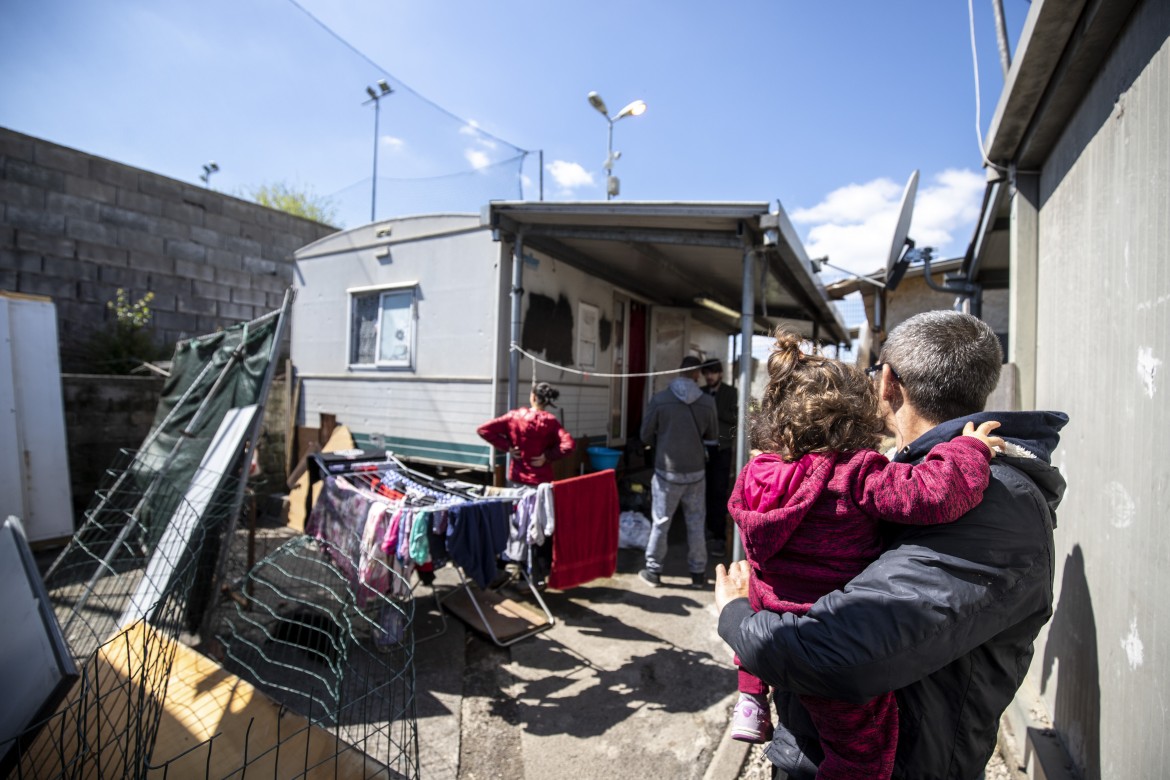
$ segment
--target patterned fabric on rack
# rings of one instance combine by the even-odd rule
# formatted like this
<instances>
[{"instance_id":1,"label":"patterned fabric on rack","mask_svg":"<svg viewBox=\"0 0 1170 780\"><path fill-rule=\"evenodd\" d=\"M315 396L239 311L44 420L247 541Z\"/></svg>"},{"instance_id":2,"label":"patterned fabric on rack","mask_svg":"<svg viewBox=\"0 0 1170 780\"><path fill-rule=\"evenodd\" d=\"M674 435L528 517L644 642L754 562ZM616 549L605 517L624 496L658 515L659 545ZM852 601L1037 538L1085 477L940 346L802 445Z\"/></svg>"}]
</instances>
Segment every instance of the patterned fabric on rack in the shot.
<instances>
[{"instance_id":1,"label":"patterned fabric on rack","mask_svg":"<svg viewBox=\"0 0 1170 780\"><path fill-rule=\"evenodd\" d=\"M384 593L389 590L391 578L389 567L390 563L381 548L381 540L387 531L394 514L387 505L374 501L364 522L364 529L362 534L358 572L358 581L364 586L356 593L359 606L364 606L370 590L376 593Z\"/></svg>"},{"instance_id":2,"label":"patterned fabric on rack","mask_svg":"<svg viewBox=\"0 0 1170 780\"><path fill-rule=\"evenodd\" d=\"M359 489L342 476L327 476L324 481L323 488L306 523L305 533L323 542L332 560L354 587L362 604L367 594L364 588L355 588L359 583L379 592L378 584L365 581L376 572L386 572L380 567L370 565L378 547L376 535L367 536L365 527L373 517L376 525L388 514L389 505L375 494ZM374 549L367 550L364 543L368 538Z\"/></svg>"}]
</instances>

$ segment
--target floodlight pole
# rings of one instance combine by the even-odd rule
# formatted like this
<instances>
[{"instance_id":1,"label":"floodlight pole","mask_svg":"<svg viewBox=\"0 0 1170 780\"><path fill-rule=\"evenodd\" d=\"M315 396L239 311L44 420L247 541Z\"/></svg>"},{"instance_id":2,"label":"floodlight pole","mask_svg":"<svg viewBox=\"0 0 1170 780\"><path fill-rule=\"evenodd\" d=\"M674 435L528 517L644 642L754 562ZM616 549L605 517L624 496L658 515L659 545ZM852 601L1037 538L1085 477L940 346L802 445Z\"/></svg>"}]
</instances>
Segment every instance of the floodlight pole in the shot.
<instances>
[{"instance_id":1,"label":"floodlight pole","mask_svg":"<svg viewBox=\"0 0 1170 780\"><path fill-rule=\"evenodd\" d=\"M371 87L367 86L366 91L370 99L363 102L363 106L373 102L375 110L373 164L371 195L371 222L376 221L376 189L378 169L377 159L378 157L379 135L380 99L388 96L394 92L384 79L377 82L380 91L376 91Z\"/></svg>"},{"instance_id":2,"label":"floodlight pole","mask_svg":"<svg viewBox=\"0 0 1170 780\"><path fill-rule=\"evenodd\" d=\"M370 221L374 222L376 218L376 194L377 172L377 159L378 147L380 103L376 97L373 102L375 107L374 139L373 154L372 188L371 197L371 216Z\"/></svg>"},{"instance_id":3,"label":"floodlight pole","mask_svg":"<svg viewBox=\"0 0 1170 780\"><path fill-rule=\"evenodd\" d=\"M612 173L614 160L613 153L613 134L614 120L607 116L608 128L607 153L605 171L606 169L606 201L612 200L612 189L609 184L612 179Z\"/></svg>"},{"instance_id":4,"label":"floodlight pole","mask_svg":"<svg viewBox=\"0 0 1170 780\"><path fill-rule=\"evenodd\" d=\"M638 116L646 111L646 103L642 100L636 100L626 105L615 116L610 116L604 102L597 92L589 92L588 101L608 122L607 155L604 166L606 173L606 201L611 200L618 187L618 182L612 175L613 165L616 159L613 149L613 127L616 122L628 116ZM621 156L619 151L616 156Z\"/></svg>"}]
</instances>

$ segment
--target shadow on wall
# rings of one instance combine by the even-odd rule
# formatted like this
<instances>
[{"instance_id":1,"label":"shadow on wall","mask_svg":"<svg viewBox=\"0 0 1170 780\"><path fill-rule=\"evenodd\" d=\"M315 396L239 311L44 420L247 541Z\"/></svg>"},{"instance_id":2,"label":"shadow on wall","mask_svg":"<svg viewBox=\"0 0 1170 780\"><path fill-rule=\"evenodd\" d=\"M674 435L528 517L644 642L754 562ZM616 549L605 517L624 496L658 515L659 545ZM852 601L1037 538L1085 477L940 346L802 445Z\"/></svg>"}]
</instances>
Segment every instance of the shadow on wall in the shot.
<instances>
[{"instance_id":1,"label":"shadow on wall","mask_svg":"<svg viewBox=\"0 0 1170 780\"><path fill-rule=\"evenodd\" d=\"M1101 780L1100 747L1100 693L1099 663L1095 621L1090 590L1086 579L1083 552L1077 544L1065 560L1059 602L1056 607L1045 649L1040 692L1045 692L1055 665L1057 675L1055 704L1053 714L1054 726L1085 780Z\"/></svg>"}]
</instances>

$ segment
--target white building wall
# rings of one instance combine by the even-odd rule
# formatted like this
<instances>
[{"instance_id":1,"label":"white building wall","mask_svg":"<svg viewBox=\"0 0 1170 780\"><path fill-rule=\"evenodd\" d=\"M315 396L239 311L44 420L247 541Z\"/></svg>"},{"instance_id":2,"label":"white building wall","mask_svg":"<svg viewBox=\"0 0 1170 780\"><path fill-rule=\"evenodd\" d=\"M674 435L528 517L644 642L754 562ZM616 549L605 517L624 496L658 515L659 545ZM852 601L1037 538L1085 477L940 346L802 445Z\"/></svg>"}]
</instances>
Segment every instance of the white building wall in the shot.
<instances>
[{"instance_id":1,"label":"white building wall","mask_svg":"<svg viewBox=\"0 0 1170 780\"><path fill-rule=\"evenodd\" d=\"M354 433L359 445L382 446L416 456L424 450L448 452L440 460L484 467L489 449L474 433L478 425L507 410L512 245L494 241L472 216L434 216L377 223L328 237L297 252L297 296L293 309L291 344L293 360L302 383L301 425L316 426L322 413L332 413ZM560 390L557 413L572 436L607 443L614 379L600 375L612 373L617 334L614 293L630 296L614 285L537 251L525 250L523 321L529 323L534 295L566 303L572 320L555 324L572 332L569 364L562 366L542 351L536 356L555 365L520 358L518 405L526 405L532 380L550 382ZM416 358L412 370L348 366L349 290L417 282ZM691 320L687 327L687 349L727 361L727 335L716 328ZM600 326L592 362L581 344L580 315L582 304L595 305L600 322L609 323L607 338Z\"/></svg>"},{"instance_id":2,"label":"white building wall","mask_svg":"<svg viewBox=\"0 0 1170 780\"><path fill-rule=\"evenodd\" d=\"M492 416L492 375L495 364L499 248L487 230L479 228L478 217L467 215L444 215L379 222L323 239L297 252L297 297L293 305L291 353L302 387L301 424L316 426L320 413L333 413L363 443L417 456L415 449L453 445L460 457L436 458L461 463L486 461L488 447L475 435L475 427ZM415 365L408 369L348 366L349 290L417 283ZM378 231L389 228L389 235L378 237Z\"/></svg>"},{"instance_id":3,"label":"white building wall","mask_svg":"<svg viewBox=\"0 0 1170 780\"><path fill-rule=\"evenodd\" d=\"M536 381L550 381L560 392L559 404L563 424L574 437L606 438L611 382L609 378L582 375L579 371L592 374L613 373L613 336L605 348L599 343L593 365L585 365L578 342L579 305L583 302L597 307L600 317L613 322L613 300L615 287L574 267L534 251L525 251L527 259L524 270L525 297L522 304L525 321L529 315L531 296L537 294L556 300L563 295L569 303L572 311L573 345L573 363L564 370L537 363L535 370ZM519 374L520 382L520 405L526 404L533 377L533 362L522 356ZM506 403L507 362L501 382Z\"/></svg>"},{"instance_id":4,"label":"white building wall","mask_svg":"<svg viewBox=\"0 0 1170 780\"><path fill-rule=\"evenodd\" d=\"M1140 2L1042 170L1040 188L1036 356L1036 407L1066 411L1072 419L1053 458L1069 482L1056 531L1056 604L1054 617L1038 643L1028 683L1042 695L1055 728L1085 778L1163 777L1170 757L1166 735L1167 692L1170 685L1170 615L1164 603L1170 588L1170 538L1166 526L1170 473L1166 442L1170 427L1170 271L1170 4Z\"/></svg>"}]
</instances>

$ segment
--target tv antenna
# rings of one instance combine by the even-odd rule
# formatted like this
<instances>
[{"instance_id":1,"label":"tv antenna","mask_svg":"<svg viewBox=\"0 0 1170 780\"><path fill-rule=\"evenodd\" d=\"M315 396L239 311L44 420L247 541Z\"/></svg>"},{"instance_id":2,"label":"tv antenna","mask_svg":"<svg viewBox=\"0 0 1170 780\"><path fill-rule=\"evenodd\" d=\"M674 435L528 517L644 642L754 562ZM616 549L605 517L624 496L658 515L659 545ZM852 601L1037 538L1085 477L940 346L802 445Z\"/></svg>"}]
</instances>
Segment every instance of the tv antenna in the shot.
<instances>
[{"instance_id":1,"label":"tv antenna","mask_svg":"<svg viewBox=\"0 0 1170 780\"><path fill-rule=\"evenodd\" d=\"M809 260L814 272L820 272L822 265L842 272L859 281L867 282L880 290L875 296L873 331L879 333L885 329L886 293L893 291L898 287L910 265L919 262L923 265L925 281L931 289L978 301L981 285L970 281L960 273L946 275L941 284L932 277L930 268L934 251L933 247L918 247L909 234L920 171L913 170L904 189L893 236L885 265L884 279L880 280L875 275L862 276L831 264L827 257Z\"/></svg>"},{"instance_id":2,"label":"tv antenna","mask_svg":"<svg viewBox=\"0 0 1170 780\"><path fill-rule=\"evenodd\" d=\"M932 275L931 270L934 249L930 247L918 247L909 234L919 174L919 170L913 170L905 188L885 270L885 284L882 294L875 297L875 318L874 329L881 332L885 327L886 292L896 289L910 265L919 262L923 265L925 281L931 289L965 298L977 298L981 290L981 286L968 280L960 274L947 275L941 283L937 282Z\"/></svg>"},{"instance_id":3,"label":"tv antenna","mask_svg":"<svg viewBox=\"0 0 1170 780\"><path fill-rule=\"evenodd\" d=\"M902 197L892 243L885 265L884 281L871 276L862 276L829 263L827 257L811 260L814 272L819 272L823 265L845 273L857 280L866 282L884 291L892 291L897 287L910 263L917 258L911 251L930 254L930 248L915 250L914 243L908 236L919 175L919 170L914 170L906 184Z\"/></svg>"}]
</instances>

